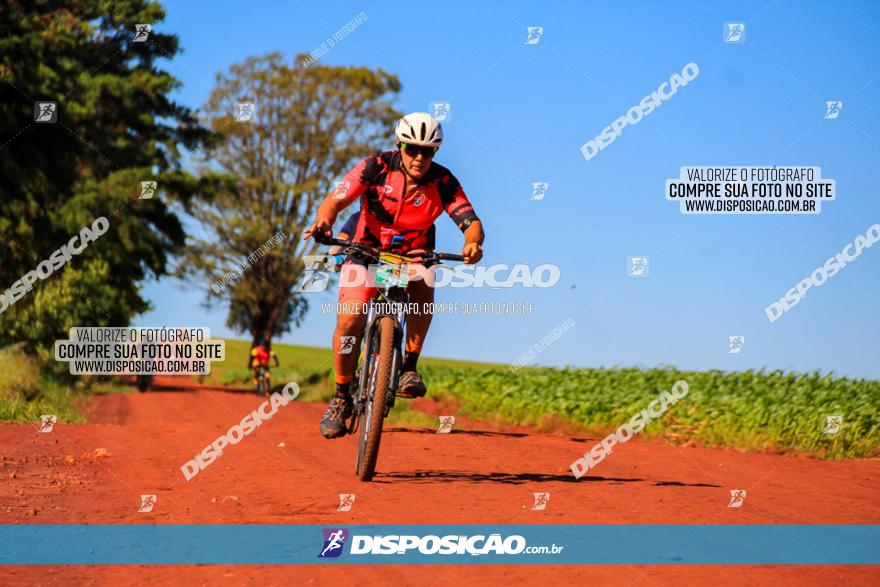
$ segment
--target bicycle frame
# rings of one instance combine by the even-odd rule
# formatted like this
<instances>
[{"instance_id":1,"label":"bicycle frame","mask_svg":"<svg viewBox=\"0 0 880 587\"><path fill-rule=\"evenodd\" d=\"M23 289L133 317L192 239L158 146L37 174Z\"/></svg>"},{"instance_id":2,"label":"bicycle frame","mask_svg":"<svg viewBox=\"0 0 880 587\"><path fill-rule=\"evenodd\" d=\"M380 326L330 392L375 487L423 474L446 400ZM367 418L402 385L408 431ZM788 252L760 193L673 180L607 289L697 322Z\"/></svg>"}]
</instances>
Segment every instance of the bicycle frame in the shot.
<instances>
[{"instance_id":1,"label":"bicycle frame","mask_svg":"<svg viewBox=\"0 0 880 587\"><path fill-rule=\"evenodd\" d=\"M391 314L378 312L377 308L380 298L398 303L398 311L393 316L395 320L395 341L391 367L391 377L392 387L389 393L384 415L386 416L394 404L397 388L397 380L401 359L401 349L406 322L406 314L404 309L408 300L408 295L403 287L392 287L388 288L380 288L379 292L370 300L367 312L367 318L361 342L361 349L359 363L364 359L364 349L369 349L375 332L375 326L378 318ZM354 406L354 414L358 416L363 412L364 403L371 399L364 396L364 392L372 388L367 385L366 377L370 370L361 364L355 368L360 370L358 381L358 393L353 394Z\"/></svg>"}]
</instances>

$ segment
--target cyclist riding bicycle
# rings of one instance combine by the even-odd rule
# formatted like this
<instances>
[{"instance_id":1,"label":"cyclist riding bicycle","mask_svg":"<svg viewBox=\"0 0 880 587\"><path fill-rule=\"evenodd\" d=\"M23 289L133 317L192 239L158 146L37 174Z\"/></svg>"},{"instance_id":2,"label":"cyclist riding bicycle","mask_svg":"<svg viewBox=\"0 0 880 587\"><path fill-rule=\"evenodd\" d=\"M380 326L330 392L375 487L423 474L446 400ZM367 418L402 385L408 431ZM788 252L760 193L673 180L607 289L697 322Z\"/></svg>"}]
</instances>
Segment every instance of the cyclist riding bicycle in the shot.
<instances>
[{"instance_id":1,"label":"cyclist riding bicycle","mask_svg":"<svg viewBox=\"0 0 880 587\"><path fill-rule=\"evenodd\" d=\"M375 153L361 161L325 199L318 209L315 222L304 234L305 238L318 234L328 237L339 212L359 198L361 206L352 241L385 249L395 240L403 239L403 247L395 252L404 253L422 252L433 248L433 222L445 211L464 234L465 242L461 253L466 264L476 264L482 257L484 234L481 223L457 179L447 168L432 161L443 140L443 131L439 122L428 113L416 112L405 116L398 121L395 131L398 149ZM333 341L336 393L321 420L320 431L327 438L338 438L346 433L345 423L352 411L350 388L358 353L339 351L358 347L367 316L364 308L377 291L368 285L353 287L340 287L339 302L342 309L338 315ZM429 312L407 314L405 351L397 395L406 398L423 397L428 390L417 370L417 363L432 317ZM434 289L423 280L414 280L406 287L412 302L423 308L434 301ZM371 260L351 254L344 264L367 265Z\"/></svg>"},{"instance_id":2,"label":"cyclist riding bicycle","mask_svg":"<svg viewBox=\"0 0 880 587\"><path fill-rule=\"evenodd\" d=\"M254 380L254 384L257 383L259 375L258 370L262 367L266 372L268 377L270 371L270 365L269 367L270 358L274 360L276 368L280 365L277 355L271 348L271 343L265 338L260 338L252 348L250 352L248 363L248 367L253 370Z\"/></svg>"}]
</instances>

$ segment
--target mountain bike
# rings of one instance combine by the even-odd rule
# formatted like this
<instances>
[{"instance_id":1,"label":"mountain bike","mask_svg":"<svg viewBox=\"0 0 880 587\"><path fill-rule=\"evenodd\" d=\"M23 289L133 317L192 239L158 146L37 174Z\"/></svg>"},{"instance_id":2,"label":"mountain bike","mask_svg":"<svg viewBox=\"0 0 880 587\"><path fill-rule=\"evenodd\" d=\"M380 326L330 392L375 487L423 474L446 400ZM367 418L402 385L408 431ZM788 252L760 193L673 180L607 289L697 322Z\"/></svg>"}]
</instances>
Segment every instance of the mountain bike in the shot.
<instances>
[{"instance_id":1,"label":"mountain bike","mask_svg":"<svg viewBox=\"0 0 880 587\"><path fill-rule=\"evenodd\" d=\"M394 405L402 356L408 298L406 286L411 279L405 265L416 262L427 265L447 261L464 261L461 255L437 253L396 254L390 251L402 244L402 238L394 237L388 251L363 244L315 235L316 243L341 246L345 254L357 253L375 263L375 285L377 292L367 306L367 319L361 339L358 364L354 376L358 388L352 393L353 407L351 419L347 425L349 435L358 433L358 451L355 471L361 481L369 482L375 474L384 420Z\"/></svg>"},{"instance_id":2,"label":"mountain bike","mask_svg":"<svg viewBox=\"0 0 880 587\"><path fill-rule=\"evenodd\" d=\"M256 390L258 395L265 396L269 396L271 387L270 384L270 376L269 371L264 365L260 365L255 368L256 384Z\"/></svg>"}]
</instances>

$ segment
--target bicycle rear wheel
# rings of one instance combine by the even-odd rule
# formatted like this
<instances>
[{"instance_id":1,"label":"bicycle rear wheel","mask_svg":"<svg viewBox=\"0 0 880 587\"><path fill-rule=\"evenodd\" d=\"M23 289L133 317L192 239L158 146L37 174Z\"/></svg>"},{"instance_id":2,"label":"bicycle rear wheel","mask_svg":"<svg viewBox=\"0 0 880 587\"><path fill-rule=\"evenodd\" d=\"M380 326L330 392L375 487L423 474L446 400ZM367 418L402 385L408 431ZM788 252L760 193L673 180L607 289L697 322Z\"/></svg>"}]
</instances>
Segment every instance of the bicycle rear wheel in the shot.
<instances>
[{"instance_id":1,"label":"bicycle rear wheel","mask_svg":"<svg viewBox=\"0 0 880 587\"><path fill-rule=\"evenodd\" d=\"M258 396L262 394L262 387L261 383L262 379L258 368L255 372L254 374L256 386L256 392Z\"/></svg>"},{"instance_id":2,"label":"bicycle rear wheel","mask_svg":"<svg viewBox=\"0 0 880 587\"><path fill-rule=\"evenodd\" d=\"M390 389L391 365L394 347L395 321L390 315L378 318L367 354L364 358L363 368L368 369L365 379L367 392L364 396L366 400L360 431L356 472L361 481L367 482L372 479L377 464L387 397Z\"/></svg>"}]
</instances>

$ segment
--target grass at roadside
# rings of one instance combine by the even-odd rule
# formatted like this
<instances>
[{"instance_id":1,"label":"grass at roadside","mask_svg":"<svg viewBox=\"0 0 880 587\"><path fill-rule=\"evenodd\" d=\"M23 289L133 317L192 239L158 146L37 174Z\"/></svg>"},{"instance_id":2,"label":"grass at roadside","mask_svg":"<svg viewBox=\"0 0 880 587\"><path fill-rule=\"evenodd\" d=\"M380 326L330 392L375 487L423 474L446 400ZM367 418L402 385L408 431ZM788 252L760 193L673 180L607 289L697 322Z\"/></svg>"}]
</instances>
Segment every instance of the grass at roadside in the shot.
<instances>
[{"instance_id":1,"label":"grass at roadside","mask_svg":"<svg viewBox=\"0 0 880 587\"><path fill-rule=\"evenodd\" d=\"M76 406L77 402L86 397L87 393L83 387L69 386L45 375L37 358L25 355L17 346L0 349L0 421L40 422L40 415L55 415L59 421L82 422L83 418Z\"/></svg>"},{"instance_id":2,"label":"grass at roadside","mask_svg":"<svg viewBox=\"0 0 880 587\"><path fill-rule=\"evenodd\" d=\"M134 391L133 387L107 377L101 378L86 376L74 377L66 375L59 364L42 362L37 356L26 354L18 344L0 349L0 421L40 422L40 415L56 415L58 422L85 422L83 410L90 395L97 393L112 393Z\"/></svg>"}]
</instances>

